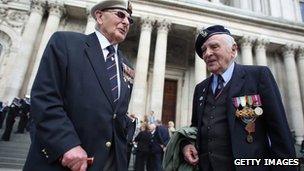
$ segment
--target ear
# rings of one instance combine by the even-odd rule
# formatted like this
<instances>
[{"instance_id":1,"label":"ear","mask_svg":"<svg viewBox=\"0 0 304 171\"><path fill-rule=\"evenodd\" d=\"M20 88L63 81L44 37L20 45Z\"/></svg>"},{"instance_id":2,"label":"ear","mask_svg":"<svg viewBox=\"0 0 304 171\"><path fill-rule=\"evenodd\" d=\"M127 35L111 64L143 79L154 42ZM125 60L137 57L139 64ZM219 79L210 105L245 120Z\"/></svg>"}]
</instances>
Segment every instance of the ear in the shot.
<instances>
[{"instance_id":1,"label":"ear","mask_svg":"<svg viewBox=\"0 0 304 171\"><path fill-rule=\"evenodd\" d=\"M232 51L235 52L239 49L238 48L237 44L233 44L232 47Z\"/></svg>"},{"instance_id":2,"label":"ear","mask_svg":"<svg viewBox=\"0 0 304 171\"><path fill-rule=\"evenodd\" d=\"M98 24L102 24L103 22L103 12L99 10L96 10L94 13L96 20L96 21Z\"/></svg>"}]
</instances>

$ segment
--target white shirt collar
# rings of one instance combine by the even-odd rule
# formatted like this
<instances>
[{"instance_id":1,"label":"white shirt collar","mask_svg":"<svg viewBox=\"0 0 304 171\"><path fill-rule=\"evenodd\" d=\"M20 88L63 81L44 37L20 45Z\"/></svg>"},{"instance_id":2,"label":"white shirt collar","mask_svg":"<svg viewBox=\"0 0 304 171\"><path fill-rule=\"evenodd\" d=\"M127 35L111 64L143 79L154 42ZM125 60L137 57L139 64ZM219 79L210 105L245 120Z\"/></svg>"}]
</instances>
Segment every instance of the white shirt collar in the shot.
<instances>
[{"instance_id":1,"label":"white shirt collar","mask_svg":"<svg viewBox=\"0 0 304 171\"><path fill-rule=\"evenodd\" d=\"M230 80L232 77L233 71L235 66L235 62L232 62L225 72L222 74L221 75L224 81L224 86L226 86L226 85ZM218 75L214 74L213 74L212 87L213 92L214 92L217 85L218 79Z\"/></svg>"},{"instance_id":2,"label":"white shirt collar","mask_svg":"<svg viewBox=\"0 0 304 171\"><path fill-rule=\"evenodd\" d=\"M95 32L99 41L100 45L102 50L107 50L106 48L111 45L107 38L99 31L96 30ZM115 50L115 53L117 53L118 45L119 44L116 44L114 45L113 46Z\"/></svg>"}]
</instances>

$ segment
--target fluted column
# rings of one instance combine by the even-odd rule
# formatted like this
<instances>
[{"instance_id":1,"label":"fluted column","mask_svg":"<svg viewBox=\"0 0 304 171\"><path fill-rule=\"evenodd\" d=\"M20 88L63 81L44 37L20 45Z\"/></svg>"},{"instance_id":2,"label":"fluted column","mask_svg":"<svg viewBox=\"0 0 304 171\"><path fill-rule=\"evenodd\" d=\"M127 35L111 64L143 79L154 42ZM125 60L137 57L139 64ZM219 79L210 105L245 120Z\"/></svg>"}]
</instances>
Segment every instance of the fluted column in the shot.
<instances>
[{"instance_id":1,"label":"fluted column","mask_svg":"<svg viewBox=\"0 0 304 171\"><path fill-rule=\"evenodd\" d=\"M196 51L195 54L195 83L197 84L199 83L206 78L207 74L206 69L206 65L203 59L197 55ZM197 28L196 31L196 38L199 33L201 29L202 28Z\"/></svg>"},{"instance_id":2,"label":"fluted column","mask_svg":"<svg viewBox=\"0 0 304 171\"><path fill-rule=\"evenodd\" d=\"M292 3L294 3L295 11L295 13L296 21L301 22L302 22L302 17L300 4L299 0L296 0Z\"/></svg>"},{"instance_id":3,"label":"fluted column","mask_svg":"<svg viewBox=\"0 0 304 171\"><path fill-rule=\"evenodd\" d=\"M241 47L242 63L246 65L252 65L253 63L252 49L252 45L253 41L252 38L248 37L242 37L240 40Z\"/></svg>"},{"instance_id":4,"label":"fluted column","mask_svg":"<svg viewBox=\"0 0 304 171\"><path fill-rule=\"evenodd\" d=\"M95 20L91 15L90 10L91 12L91 7L88 7L87 10L87 26L86 24L85 34L90 34L94 32L95 32L95 25L96 21Z\"/></svg>"},{"instance_id":5,"label":"fluted column","mask_svg":"<svg viewBox=\"0 0 304 171\"><path fill-rule=\"evenodd\" d=\"M281 1L279 0L269 0L269 2L270 12L271 16L276 17L280 17L282 16L281 5Z\"/></svg>"},{"instance_id":6,"label":"fluted column","mask_svg":"<svg viewBox=\"0 0 304 171\"><path fill-rule=\"evenodd\" d=\"M60 19L64 11L63 5L60 3L54 2L56 3L49 3L49 14L45 28L44 32L43 33L39 48L36 56L34 65L33 69L31 73L30 79L28 84L27 93L31 92L30 91L37 72L40 62L41 59L46 46L52 34L57 31L60 21Z\"/></svg>"},{"instance_id":7,"label":"fluted column","mask_svg":"<svg viewBox=\"0 0 304 171\"><path fill-rule=\"evenodd\" d=\"M267 66L266 48L266 46L269 42L267 40L263 39L257 39L255 46L255 50L256 58L257 65L260 65Z\"/></svg>"},{"instance_id":8,"label":"fluted column","mask_svg":"<svg viewBox=\"0 0 304 171\"><path fill-rule=\"evenodd\" d=\"M205 62L196 54L195 55L195 83L197 84L204 80L205 79L207 75L206 66Z\"/></svg>"},{"instance_id":9,"label":"fluted column","mask_svg":"<svg viewBox=\"0 0 304 171\"><path fill-rule=\"evenodd\" d=\"M253 11L258 13L262 13L262 11L261 0L254 0L253 3Z\"/></svg>"},{"instance_id":10,"label":"fluted column","mask_svg":"<svg viewBox=\"0 0 304 171\"><path fill-rule=\"evenodd\" d=\"M138 115L145 115L146 99L147 77L148 73L149 57L151 42L151 36L154 20L155 19L149 18L151 17L141 18L141 31L140 35L138 51L136 65L136 70L135 68L136 73L134 81L134 85L132 95L132 102L133 106L132 109L132 113L134 113Z\"/></svg>"},{"instance_id":11,"label":"fluted column","mask_svg":"<svg viewBox=\"0 0 304 171\"><path fill-rule=\"evenodd\" d=\"M247 10L251 10L250 7L250 5L249 0L240 0L240 5L241 9Z\"/></svg>"},{"instance_id":12,"label":"fluted column","mask_svg":"<svg viewBox=\"0 0 304 171\"><path fill-rule=\"evenodd\" d=\"M300 47L298 51L298 70L300 74L299 73L300 86L301 88L302 102L304 102L304 47Z\"/></svg>"},{"instance_id":13,"label":"fluted column","mask_svg":"<svg viewBox=\"0 0 304 171\"><path fill-rule=\"evenodd\" d=\"M211 2L215 3L220 4L220 0L211 0Z\"/></svg>"},{"instance_id":14,"label":"fluted column","mask_svg":"<svg viewBox=\"0 0 304 171\"><path fill-rule=\"evenodd\" d=\"M282 12L282 17L287 20L292 21L296 21L296 14L295 7L293 2L295 1L293 0L285 0L280 2L283 4L282 9L283 9Z\"/></svg>"},{"instance_id":15,"label":"fluted column","mask_svg":"<svg viewBox=\"0 0 304 171\"><path fill-rule=\"evenodd\" d=\"M8 88L5 92L7 99L11 99L19 95L20 91L22 87L27 70L30 62L32 53L35 43L36 38L38 34L39 27L40 27L45 10L45 8L46 2L42 0L32 0L31 3L31 9L29 18L25 26L24 31L22 35L22 46L20 46L20 50L18 53L18 60L15 60L11 67L8 68L13 68L9 79L10 79Z\"/></svg>"},{"instance_id":16,"label":"fluted column","mask_svg":"<svg viewBox=\"0 0 304 171\"><path fill-rule=\"evenodd\" d=\"M171 23L165 20L161 21L157 21L157 38L156 43L154 60L153 73L152 83L151 102L151 110L153 110L157 119L161 119L162 112L163 98L164 83L165 75L166 60L167 48L167 43L168 33Z\"/></svg>"},{"instance_id":17,"label":"fluted column","mask_svg":"<svg viewBox=\"0 0 304 171\"><path fill-rule=\"evenodd\" d=\"M286 81L288 88L288 95L289 103L291 114L292 121L295 133L296 143L299 144L302 142L304 134L304 122L302 105L300 93L300 89L298 76L295 59L295 50L293 46L291 45L286 45L288 46L284 46L283 51L284 63L286 71Z\"/></svg>"}]
</instances>

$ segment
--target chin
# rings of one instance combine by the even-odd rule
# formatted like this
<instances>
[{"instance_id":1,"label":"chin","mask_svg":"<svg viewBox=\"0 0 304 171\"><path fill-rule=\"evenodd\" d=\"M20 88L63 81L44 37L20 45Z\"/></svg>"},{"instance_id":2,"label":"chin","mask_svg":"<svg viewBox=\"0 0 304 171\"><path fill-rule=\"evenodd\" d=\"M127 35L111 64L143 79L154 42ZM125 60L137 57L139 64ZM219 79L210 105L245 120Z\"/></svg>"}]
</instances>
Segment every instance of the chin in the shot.
<instances>
[{"instance_id":1,"label":"chin","mask_svg":"<svg viewBox=\"0 0 304 171\"><path fill-rule=\"evenodd\" d=\"M120 35L116 36L116 38L117 42L121 42L125 40L126 36L124 35Z\"/></svg>"}]
</instances>

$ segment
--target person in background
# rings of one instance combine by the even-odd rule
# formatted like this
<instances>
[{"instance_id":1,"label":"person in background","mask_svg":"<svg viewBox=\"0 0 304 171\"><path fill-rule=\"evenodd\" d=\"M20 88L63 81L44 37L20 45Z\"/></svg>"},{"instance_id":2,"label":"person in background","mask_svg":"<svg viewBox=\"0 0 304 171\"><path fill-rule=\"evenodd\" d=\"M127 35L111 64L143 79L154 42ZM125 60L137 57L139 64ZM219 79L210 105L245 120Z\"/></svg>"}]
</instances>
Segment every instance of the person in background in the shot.
<instances>
[{"instance_id":1,"label":"person in background","mask_svg":"<svg viewBox=\"0 0 304 171\"><path fill-rule=\"evenodd\" d=\"M174 122L173 121L169 121L168 124L168 128L170 139L175 131L176 131Z\"/></svg>"},{"instance_id":2,"label":"person in background","mask_svg":"<svg viewBox=\"0 0 304 171\"><path fill-rule=\"evenodd\" d=\"M8 141L10 140L11 132L12 132L16 117L21 115L21 108L20 98L16 97L17 98L14 98L10 106L9 107L7 114L6 120L5 129L1 137L3 141Z\"/></svg>"},{"instance_id":3,"label":"person in background","mask_svg":"<svg viewBox=\"0 0 304 171\"><path fill-rule=\"evenodd\" d=\"M7 115L9 109L8 102L6 101L4 102L0 102L0 129L2 129L3 125L3 123Z\"/></svg>"}]
</instances>

